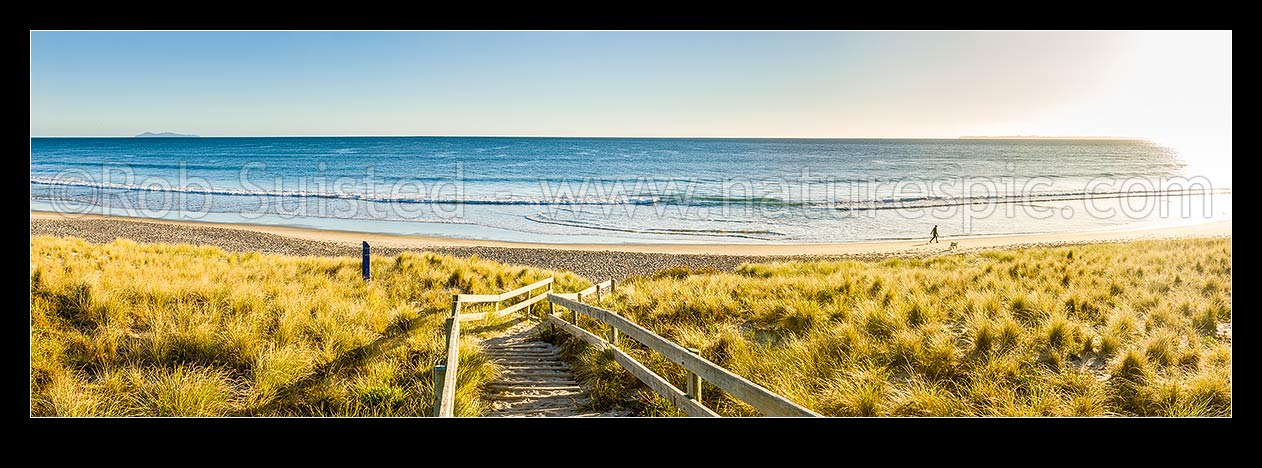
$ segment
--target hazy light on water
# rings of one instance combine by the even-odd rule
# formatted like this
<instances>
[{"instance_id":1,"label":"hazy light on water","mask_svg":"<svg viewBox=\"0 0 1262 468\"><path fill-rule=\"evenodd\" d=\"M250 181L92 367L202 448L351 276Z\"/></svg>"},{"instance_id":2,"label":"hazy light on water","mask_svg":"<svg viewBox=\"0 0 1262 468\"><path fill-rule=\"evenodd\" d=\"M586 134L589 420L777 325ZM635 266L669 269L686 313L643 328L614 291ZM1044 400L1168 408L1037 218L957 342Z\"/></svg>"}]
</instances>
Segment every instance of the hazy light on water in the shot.
<instances>
[{"instance_id":1,"label":"hazy light on water","mask_svg":"<svg viewBox=\"0 0 1262 468\"><path fill-rule=\"evenodd\" d=\"M1185 176L1206 176L1218 189L1231 187L1232 48L1230 31L1144 31L1127 33L1125 51L1115 64L1119 72L1116 80L1108 83L1106 88L1120 95L1118 107L1127 110L1114 118L1132 127L1119 130L1124 133L1147 136L1155 143L1174 150L1185 165Z\"/></svg>"},{"instance_id":2,"label":"hazy light on water","mask_svg":"<svg viewBox=\"0 0 1262 468\"><path fill-rule=\"evenodd\" d=\"M1231 188L1232 158L1232 144L1230 138L1214 137L1165 137L1151 140L1156 144L1169 148L1175 151L1181 161L1185 164L1184 175L1188 177L1200 176L1208 178L1215 188Z\"/></svg>"}]
</instances>

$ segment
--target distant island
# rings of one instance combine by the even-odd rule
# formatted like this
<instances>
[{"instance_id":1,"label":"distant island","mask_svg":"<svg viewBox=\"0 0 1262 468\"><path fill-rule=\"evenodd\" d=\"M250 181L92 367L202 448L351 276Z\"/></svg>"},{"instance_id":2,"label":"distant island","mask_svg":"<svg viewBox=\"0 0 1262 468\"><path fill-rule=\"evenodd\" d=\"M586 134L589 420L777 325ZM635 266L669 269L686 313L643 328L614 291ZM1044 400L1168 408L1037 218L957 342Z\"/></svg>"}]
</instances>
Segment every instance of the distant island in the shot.
<instances>
[{"instance_id":1,"label":"distant island","mask_svg":"<svg viewBox=\"0 0 1262 468\"><path fill-rule=\"evenodd\" d=\"M191 134L182 134L171 132L161 132L155 133L147 131L134 137L139 138L186 138L199 137L199 135Z\"/></svg>"},{"instance_id":2,"label":"distant island","mask_svg":"<svg viewBox=\"0 0 1262 468\"><path fill-rule=\"evenodd\" d=\"M1026 135L1017 135L1013 136L961 136L957 139L978 139L987 140L991 139L1004 140L1138 140L1142 138L1117 136L1048 136Z\"/></svg>"}]
</instances>

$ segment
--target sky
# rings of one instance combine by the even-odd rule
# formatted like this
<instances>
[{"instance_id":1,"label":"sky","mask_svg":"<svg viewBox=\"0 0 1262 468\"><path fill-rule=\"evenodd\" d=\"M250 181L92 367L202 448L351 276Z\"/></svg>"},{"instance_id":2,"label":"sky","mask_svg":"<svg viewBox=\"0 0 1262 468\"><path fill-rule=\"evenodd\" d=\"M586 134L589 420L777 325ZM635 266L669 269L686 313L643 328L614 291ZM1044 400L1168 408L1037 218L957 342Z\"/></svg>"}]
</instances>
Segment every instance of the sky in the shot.
<instances>
[{"instance_id":1,"label":"sky","mask_svg":"<svg viewBox=\"0 0 1262 468\"><path fill-rule=\"evenodd\" d=\"M1129 136L1213 146L1231 152L1231 31L925 32L79 32L33 31L30 37L31 136L123 136L164 131L214 136L299 135L457 135L950 138L966 135Z\"/></svg>"}]
</instances>

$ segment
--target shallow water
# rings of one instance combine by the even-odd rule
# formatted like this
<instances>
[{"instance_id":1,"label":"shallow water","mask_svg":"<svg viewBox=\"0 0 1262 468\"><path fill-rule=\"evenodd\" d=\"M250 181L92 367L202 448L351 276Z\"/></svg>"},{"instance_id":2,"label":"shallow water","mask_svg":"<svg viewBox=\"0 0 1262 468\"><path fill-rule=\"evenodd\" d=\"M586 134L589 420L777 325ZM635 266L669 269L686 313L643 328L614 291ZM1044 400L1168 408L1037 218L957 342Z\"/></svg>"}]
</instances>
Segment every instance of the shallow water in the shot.
<instances>
[{"instance_id":1,"label":"shallow water","mask_svg":"<svg viewBox=\"0 0 1262 468\"><path fill-rule=\"evenodd\" d=\"M660 139L604 138L327 137L312 138L32 138L31 209L187 220L285 225L359 231L534 242L683 242L837 242L925 237L935 224L943 236L1053 232L1140 227L1231 219L1231 182L1200 177L1186 161L1195 157L1143 141L1103 140Z\"/></svg>"}]
</instances>

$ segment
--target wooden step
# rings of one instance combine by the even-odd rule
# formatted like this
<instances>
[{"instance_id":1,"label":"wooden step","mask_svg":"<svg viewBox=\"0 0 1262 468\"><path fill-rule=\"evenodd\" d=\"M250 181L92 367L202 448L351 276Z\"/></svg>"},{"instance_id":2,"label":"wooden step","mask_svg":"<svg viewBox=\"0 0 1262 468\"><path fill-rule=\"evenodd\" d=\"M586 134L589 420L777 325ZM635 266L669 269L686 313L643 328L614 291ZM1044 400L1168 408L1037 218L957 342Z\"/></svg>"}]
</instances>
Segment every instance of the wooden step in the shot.
<instances>
[{"instance_id":1,"label":"wooden step","mask_svg":"<svg viewBox=\"0 0 1262 468\"><path fill-rule=\"evenodd\" d=\"M488 388L499 388L514 387L518 388L529 387L572 387L580 385L572 379L532 379L526 380L522 380L500 380L493 382L487 384Z\"/></svg>"},{"instance_id":2,"label":"wooden step","mask_svg":"<svg viewBox=\"0 0 1262 468\"><path fill-rule=\"evenodd\" d=\"M546 409L511 409L493 413L494 416L511 417L536 417L559 416L579 416L573 408L548 408ZM593 413L581 413L585 415L597 415Z\"/></svg>"},{"instance_id":3,"label":"wooden step","mask_svg":"<svg viewBox=\"0 0 1262 468\"><path fill-rule=\"evenodd\" d=\"M519 348L497 347L484 347L484 351L488 352L511 353L555 354L559 352L559 349L539 348Z\"/></svg>"},{"instance_id":4,"label":"wooden step","mask_svg":"<svg viewBox=\"0 0 1262 468\"><path fill-rule=\"evenodd\" d=\"M489 390L498 394L525 394L543 392L561 392L559 391L573 392L580 395L583 389L577 385L514 385L512 386L506 386L488 387Z\"/></svg>"},{"instance_id":5,"label":"wooden step","mask_svg":"<svg viewBox=\"0 0 1262 468\"><path fill-rule=\"evenodd\" d=\"M567 372L548 373L534 376L524 375L520 372L503 373L496 379L491 382L500 382L504 383L519 382L555 382L559 381L572 382L576 381L573 375Z\"/></svg>"},{"instance_id":6,"label":"wooden step","mask_svg":"<svg viewBox=\"0 0 1262 468\"><path fill-rule=\"evenodd\" d=\"M493 358L500 357L531 357L546 358L546 360L557 360L561 355L557 353L538 353L532 352L528 353L516 352L489 351L481 352Z\"/></svg>"},{"instance_id":7,"label":"wooden step","mask_svg":"<svg viewBox=\"0 0 1262 468\"><path fill-rule=\"evenodd\" d=\"M481 341L482 353L501 370L499 377L485 385L483 399L493 403L489 416L521 417L598 415L589 411L581 411L577 408L591 399L577 382L570 364L561 359L561 348L553 344L528 338L529 327L523 325L508 331L506 335Z\"/></svg>"},{"instance_id":8,"label":"wooden step","mask_svg":"<svg viewBox=\"0 0 1262 468\"><path fill-rule=\"evenodd\" d=\"M549 385L545 386L510 386L487 388L493 391L497 394L527 394L541 396L546 396L550 394L576 394L581 393L581 387L574 385Z\"/></svg>"},{"instance_id":9,"label":"wooden step","mask_svg":"<svg viewBox=\"0 0 1262 468\"><path fill-rule=\"evenodd\" d=\"M496 365L503 367L560 367L569 368L568 363L553 361L541 361L537 362L523 361L495 361Z\"/></svg>"},{"instance_id":10,"label":"wooden step","mask_svg":"<svg viewBox=\"0 0 1262 468\"><path fill-rule=\"evenodd\" d=\"M502 372L528 372L534 370L554 372L561 372L567 374L571 374L570 369L567 365L562 364L560 365L551 365L547 366L537 365L530 365L526 366L516 365L500 365Z\"/></svg>"},{"instance_id":11,"label":"wooden step","mask_svg":"<svg viewBox=\"0 0 1262 468\"><path fill-rule=\"evenodd\" d=\"M552 357L511 355L513 356L495 356L491 357L491 360L496 361L521 361L531 363L564 363L565 361Z\"/></svg>"},{"instance_id":12,"label":"wooden step","mask_svg":"<svg viewBox=\"0 0 1262 468\"><path fill-rule=\"evenodd\" d=\"M537 377L549 377L558 378L556 377L571 378L570 373L562 371L557 372L530 371L532 372L506 372L504 376L514 378Z\"/></svg>"},{"instance_id":13,"label":"wooden step","mask_svg":"<svg viewBox=\"0 0 1262 468\"><path fill-rule=\"evenodd\" d=\"M485 396L488 400L505 401L525 401L545 403L556 401L570 402L572 400L579 400L582 396L581 392L575 391L564 393L534 394L513 393L515 394L490 394Z\"/></svg>"},{"instance_id":14,"label":"wooden step","mask_svg":"<svg viewBox=\"0 0 1262 468\"><path fill-rule=\"evenodd\" d=\"M560 369L567 370L571 368L568 364L560 363L498 363L502 368L509 369L515 369L519 370L526 369Z\"/></svg>"},{"instance_id":15,"label":"wooden step","mask_svg":"<svg viewBox=\"0 0 1262 468\"><path fill-rule=\"evenodd\" d=\"M568 398L536 399L493 399L492 406L500 408L501 411L513 411L540 410L558 408L573 410L578 402L583 400L578 398L570 397Z\"/></svg>"},{"instance_id":16,"label":"wooden step","mask_svg":"<svg viewBox=\"0 0 1262 468\"><path fill-rule=\"evenodd\" d=\"M538 362L565 362L554 356L521 356L521 354L505 354L505 356L491 356L491 361L499 362L504 361Z\"/></svg>"}]
</instances>

